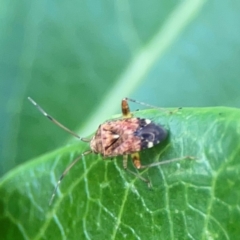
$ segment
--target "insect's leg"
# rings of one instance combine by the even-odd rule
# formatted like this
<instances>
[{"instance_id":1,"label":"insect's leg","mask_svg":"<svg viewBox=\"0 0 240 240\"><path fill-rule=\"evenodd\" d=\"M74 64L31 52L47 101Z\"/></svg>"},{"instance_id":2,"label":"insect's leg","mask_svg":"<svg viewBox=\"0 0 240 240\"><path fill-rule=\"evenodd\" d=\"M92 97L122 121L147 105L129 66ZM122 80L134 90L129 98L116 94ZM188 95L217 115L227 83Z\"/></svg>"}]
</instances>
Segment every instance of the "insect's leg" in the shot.
<instances>
[{"instance_id":1,"label":"insect's leg","mask_svg":"<svg viewBox=\"0 0 240 240\"><path fill-rule=\"evenodd\" d=\"M125 98L122 100L129 101L145 106L152 108L158 109L167 113L173 113L179 110L180 109L182 108L177 108L176 110L172 111L166 110L168 109L158 107L153 105L148 104L144 102L139 101L129 98Z\"/></svg>"},{"instance_id":2,"label":"insect's leg","mask_svg":"<svg viewBox=\"0 0 240 240\"><path fill-rule=\"evenodd\" d=\"M72 162L64 171L60 177L54 189L53 193L49 202L49 205L51 205L54 198L56 194L56 192L62 180L72 167L81 159L86 155L92 153L92 150L87 150L89 151L86 151L83 153Z\"/></svg>"},{"instance_id":3,"label":"insect's leg","mask_svg":"<svg viewBox=\"0 0 240 240\"><path fill-rule=\"evenodd\" d=\"M153 167L161 165L166 164L173 162L175 162L187 159L193 160L197 158L190 156L183 156L185 157L173 158L175 159L166 160L159 162L152 163L147 165L142 165L141 164L140 169Z\"/></svg>"},{"instance_id":4,"label":"insect's leg","mask_svg":"<svg viewBox=\"0 0 240 240\"><path fill-rule=\"evenodd\" d=\"M129 106L126 98L124 99L122 99L121 107L122 109L123 118L130 118L134 115L131 114Z\"/></svg>"},{"instance_id":5,"label":"insect's leg","mask_svg":"<svg viewBox=\"0 0 240 240\"><path fill-rule=\"evenodd\" d=\"M136 169L140 169L141 167L141 165L140 156L138 152L131 154L132 161Z\"/></svg>"},{"instance_id":6,"label":"insect's leg","mask_svg":"<svg viewBox=\"0 0 240 240\"><path fill-rule=\"evenodd\" d=\"M123 168L126 169L127 169L127 167L128 155L123 155Z\"/></svg>"},{"instance_id":7,"label":"insect's leg","mask_svg":"<svg viewBox=\"0 0 240 240\"><path fill-rule=\"evenodd\" d=\"M131 154L132 161L136 169L140 169L141 168L141 164L140 157L138 152ZM127 165L128 155L123 155L123 165L124 169L127 169Z\"/></svg>"},{"instance_id":8,"label":"insect's leg","mask_svg":"<svg viewBox=\"0 0 240 240\"><path fill-rule=\"evenodd\" d=\"M151 187L151 185L150 181L144 178L138 174L132 171L127 168L127 161L128 155L123 155L123 165L124 169L130 173L143 181L147 183L148 187ZM138 154L139 163L140 161L138 153L136 153L136 157ZM137 167L134 162L134 165L137 169ZM131 157L133 155L132 153Z\"/></svg>"}]
</instances>

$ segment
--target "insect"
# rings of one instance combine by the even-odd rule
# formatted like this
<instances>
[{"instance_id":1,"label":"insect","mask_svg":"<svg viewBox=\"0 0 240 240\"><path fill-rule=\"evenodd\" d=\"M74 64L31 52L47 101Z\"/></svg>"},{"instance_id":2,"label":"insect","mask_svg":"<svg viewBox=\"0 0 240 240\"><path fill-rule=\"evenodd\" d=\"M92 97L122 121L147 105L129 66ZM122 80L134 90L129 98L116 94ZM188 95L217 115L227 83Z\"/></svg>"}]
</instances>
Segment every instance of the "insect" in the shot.
<instances>
[{"instance_id":1,"label":"insect","mask_svg":"<svg viewBox=\"0 0 240 240\"><path fill-rule=\"evenodd\" d=\"M107 121L99 125L99 126L94 136L90 139L81 137L63 125L47 113L32 99L28 97L31 103L36 106L41 113L54 123L83 142L89 142L90 149L84 152L67 167L62 174L56 185L49 203L50 206L57 192L57 190L63 178L76 163L86 155L93 153L96 154L101 154L105 158L109 158L119 156L123 156L123 168L132 174L136 176L145 182L150 186L150 182L136 173L127 168L128 158L129 154L131 157L135 168L139 169L151 167L192 157L185 157L157 162L146 165L142 165L140 159L139 152L144 149L150 148L162 142L167 138L168 134L167 130L160 125L155 123L149 119L134 117L130 110L128 101L134 102L142 105L159 109L163 111L168 111L130 98L124 98L121 103L122 117L114 120Z\"/></svg>"}]
</instances>

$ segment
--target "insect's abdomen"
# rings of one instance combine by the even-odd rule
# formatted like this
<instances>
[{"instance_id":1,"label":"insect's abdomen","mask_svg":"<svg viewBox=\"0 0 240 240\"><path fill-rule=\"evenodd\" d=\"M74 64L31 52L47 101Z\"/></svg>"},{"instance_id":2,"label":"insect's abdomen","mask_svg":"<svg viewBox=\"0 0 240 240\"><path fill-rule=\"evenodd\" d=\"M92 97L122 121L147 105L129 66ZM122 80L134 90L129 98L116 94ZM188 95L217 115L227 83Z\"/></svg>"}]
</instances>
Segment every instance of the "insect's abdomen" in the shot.
<instances>
[{"instance_id":1,"label":"insect's abdomen","mask_svg":"<svg viewBox=\"0 0 240 240\"><path fill-rule=\"evenodd\" d=\"M95 135L90 144L91 148L95 153L99 153L104 156L109 157L128 154L141 151L143 149L152 147L157 144L163 141L167 136L167 131L162 127L154 123L147 119L133 118L128 118L112 121L110 121L100 125Z\"/></svg>"}]
</instances>

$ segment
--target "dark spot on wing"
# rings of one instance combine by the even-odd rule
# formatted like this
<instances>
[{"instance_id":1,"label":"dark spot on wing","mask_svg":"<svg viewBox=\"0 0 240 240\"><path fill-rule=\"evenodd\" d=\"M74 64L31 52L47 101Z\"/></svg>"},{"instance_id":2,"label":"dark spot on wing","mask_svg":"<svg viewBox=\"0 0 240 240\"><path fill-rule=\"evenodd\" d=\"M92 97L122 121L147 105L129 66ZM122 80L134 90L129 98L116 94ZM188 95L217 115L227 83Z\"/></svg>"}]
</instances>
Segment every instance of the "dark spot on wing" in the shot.
<instances>
[{"instance_id":1,"label":"dark spot on wing","mask_svg":"<svg viewBox=\"0 0 240 240\"><path fill-rule=\"evenodd\" d=\"M168 133L167 132L163 127L154 123L147 119L139 119L139 128L133 134L141 139L141 148L143 149L152 147L157 144L161 142L166 139Z\"/></svg>"}]
</instances>

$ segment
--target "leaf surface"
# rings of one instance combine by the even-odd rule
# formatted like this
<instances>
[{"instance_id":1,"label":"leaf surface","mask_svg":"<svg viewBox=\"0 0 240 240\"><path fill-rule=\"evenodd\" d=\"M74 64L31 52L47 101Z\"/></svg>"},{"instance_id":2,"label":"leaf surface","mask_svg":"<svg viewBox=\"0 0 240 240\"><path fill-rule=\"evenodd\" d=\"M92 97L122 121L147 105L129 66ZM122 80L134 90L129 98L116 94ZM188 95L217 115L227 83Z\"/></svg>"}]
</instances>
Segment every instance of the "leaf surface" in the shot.
<instances>
[{"instance_id":1,"label":"leaf surface","mask_svg":"<svg viewBox=\"0 0 240 240\"><path fill-rule=\"evenodd\" d=\"M87 156L74 167L64 179L52 205L48 207L48 202L51 196L53 188L62 172L77 156L88 148L87 144L79 142L64 147L34 160L15 169L0 180L0 209L1 239L87 239L152 239L235 239L240 235L239 222L240 197L239 186L240 163L239 159L240 151L239 143L240 129L240 110L232 108L219 107L217 108L182 109L172 114L162 113L156 110L148 110L136 112L136 116L148 118L165 127L169 132L169 137L165 142L154 147L141 152L142 165L188 155L195 156L194 160L187 159L139 171L142 177L147 178L151 181L153 188L149 189L144 182L122 169L122 158L103 161L100 156L92 154ZM134 169L129 160L129 169Z\"/></svg>"}]
</instances>

